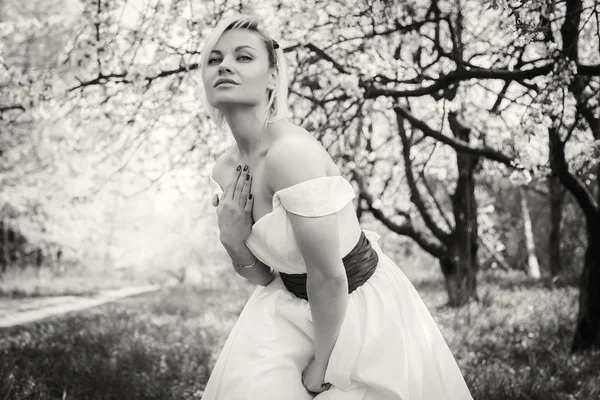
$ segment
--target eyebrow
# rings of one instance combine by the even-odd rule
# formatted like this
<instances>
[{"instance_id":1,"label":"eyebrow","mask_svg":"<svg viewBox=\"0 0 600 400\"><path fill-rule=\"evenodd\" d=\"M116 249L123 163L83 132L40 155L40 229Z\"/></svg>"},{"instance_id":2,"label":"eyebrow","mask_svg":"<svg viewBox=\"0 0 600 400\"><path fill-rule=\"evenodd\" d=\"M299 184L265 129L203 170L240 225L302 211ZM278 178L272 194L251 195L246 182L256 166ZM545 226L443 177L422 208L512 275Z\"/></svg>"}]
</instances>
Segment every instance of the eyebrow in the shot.
<instances>
[{"instance_id":1,"label":"eyebrow","mask_svg":"<svg viewBox=\"0 0 600 400\"><path fill-rule=\"evenodd\" d=\"M235 49L235 51L242 50L240 49L246 48L250 48L254 50L257 50L253 47L248 45L244 45L240 46L237 46ZM211 53L215 52L221 54L221 51L219 50L212 50Z\"/></svg>"}]
</instances>

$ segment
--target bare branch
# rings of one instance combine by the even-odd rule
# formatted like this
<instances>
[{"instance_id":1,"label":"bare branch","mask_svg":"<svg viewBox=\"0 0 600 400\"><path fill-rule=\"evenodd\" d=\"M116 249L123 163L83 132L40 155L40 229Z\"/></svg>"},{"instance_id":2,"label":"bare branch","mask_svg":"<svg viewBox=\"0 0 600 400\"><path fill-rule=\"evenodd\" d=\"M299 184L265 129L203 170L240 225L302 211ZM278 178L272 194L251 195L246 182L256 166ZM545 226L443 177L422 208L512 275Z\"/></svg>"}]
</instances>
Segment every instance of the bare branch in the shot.
<instances>
[{"instance_id":1,"label":"bare branch","mask_svg":"<svg viewBox=\"0 0 600 400\"><path fill-rule=\"evenodd\" d=\"M370 211L374 217L385 225L390 230L398 234L410 237L422 248L429 253L438 258L443 257L446 251L445 246L439 242L428 237L422 232L416 230L412 224L408 222L401 224L396 223L379 208L373 207L374 199L372 195L367 191L363 176L355 169L352 172L353 178L358 184L362 198L366 201Z\"/></svg>"},{"instance_id":2,"label":"bare branch","mask_svg":"<svg viewBox=\"0 0 600 400\"><path fill-rule=\"evenodd\" d=\"M345 74L349 74L350 72L342 65L334 59L328 54L323 50L314 44L313 43L309 43L305 45L309 50L313 51L319 55L322 58L332 63L336 69L340 72Z\"/></svg>"},{"instance_id":3,"label":"bare branch","mask_svg":"<svg viewBox=\"0 0 600 400\"><path fill-rule=\"evenodd\" d=\"M377 88L373 86L373 80L361 81L358 85L365 89L365 98L373 98L384 96L396 98L403 97L415 97L433 94L457 82L474 78L481 79L497 79L509 81L518 80L521 84L524 79L529 79L546 74L552 71L553 63L525 70L491 69L473 67L453 71L436 79L434 84L416 89L401 90ZM320 57L332 63L339 72L346 74L351 74L349 70L321 48L312 43L304 45L298 44L286 47L283 52L291 52L300 47L305 47L314 52ZM100 73L97 78L87 81L81 81L80 85L70 88L69 92L88 86L103 84L111 80L123 83L132 83L124 79L127 73L116 73L106 74ZM163 71L155 76L144 78L149 85L155 79L193 70L199 69L199 64L193 63L176 69ZM600 65L578 65L578 75L600 76ZM423 80L432 80L425 76Z\"/></svg>"},{"instance_id":4,"label":"bare branch","mask_svg":"<svg viewBox=\"0 0 600 400\"><path fill-rule=\"evenodd\" d=\"M415 117L409 112L401 106L395 106L394 111L399 115L408 120L412 126L422 131L425 135L433 138L443 143L452 147L457 151L462 152L476 156L480 156L485 157L491 160L499 162L513 168L517 168L512 158L507 156L496 150L485 146L471 146L465 142L445 135L438 131L437 131L430 127L424 122Z\"/></svg>"},{"instance_id":5,"label":"bare branch","mask_svg":"<svg viewBox=\"0 0 600 400\"><path fill-rule=\"evenodd\" d=\"M363 35L340 39L331 43L328 48L336 45L350 41L357 40L363 40L372 38L378 36L385 36L390 35L397 32L404 33L412 31L416 31L428 23L434 22L438 22L443 19L438 17L439 18L430 19L419 21L412 22L412 23L407 25L403 25L397 20L394 28L389 29L379 32L374 31L370 33Z\"/></svg>"},{"instance_id":6,"label":"bare branch","mask_svg":"<svg viewBox=\"0 0 600 400\"><path fill-rule=\"evenodd\" d=\"M18 104L16 105L0 106L0 113L12 110L20 110L24 112L25 110L25 109L22 105Z\"/></svg>"},{"instance_id":7,"label":"bare branch","mask_svg":"<svg viewBox=\"0 0 600 400\"><path fill-rule=\"evenodd\" d=\"M457 70L451 72L436 79L434 83L428 86L415 89L400 90L394 89L387 89L374 87L370 81L362 81L359 85L366 89L365 98L373 98L384 96L395 98L408 97L416 97L434 94L438 91L447 87L456 82L472 79L496 79L508 81L519 81L521 84L524 79L530 79L550 73L553 67L553 62L542 66L524 70L493 69L477 68L473 68ZM577 66L578 74L584 76L600 76L600 65L580 65Z\"/></svg>"},{"instance_id":8,"label":"bare branch","mask_svg":"<svg viewBox=\"0 0 600 400\"><path fill-rule=\"evenodd\" d=\"M101 74L97 78L87 81L80 81L80 84L67 90L70 92L84 87L103 84L111 80L122 83L131 83L133 82L125 79L127 75L126 73ZM147 77L143 78L149 86L156 79L191 71L199 69L200 65L197 63L193 63L188 65L183 65L178 68L169 70L162 71L153 77Z\"/></svg>"},{"instance_id":9,"label":"bare branch","mask_svg":"<svg viewBox=\"0 0 600 400\"><path fill-rule=\"evenodd\" d=\"M579 75L588 76L600 76L600 64L594 65L587 65L577 64L577 71Z\"/></svg>"},{"instance_id":10,"label":"bare branch","mask_svg":"<svg viewBox=\"0 0 600 400\"><path fill-rule=\"evenodd\" d=\"M437 225L430 213L424 200L421 195L417 185L415 177L412 170L412 161L410 158L410 142L405 131L404 126L403 118L400 114L396 113L398 132L402 141L403 147L402 151L405 165L405 171L408 185L411 192L411 200L415 205L427 227L440 242L447 243L450 238L450 233L446 232Z\"/></svg>"},{"instance_id":11,"label":"bare branch","mask_svg":"<svg viewBox=\"0 0 600 400\"><path fill-rule=\"evenodd\" d=\"M575 198L582 209L588 221L591 216L600 211L599 206L595 201L592 194L581 179L569 171L564 152L565 144L560 138L558 127L551 127L549 130L549 136L552 154L551 158L552 166L552 171L557 174L561 182L571 193Z\"/></svg>"},{"instance_id":12,"label":"bare branch","mask_svg":"<svg viewBox=\"0 0 600 400\"><path fill-rule=\"evenodd\" d=\"M453 230L453 225L447 216L444 209L439 201L435 195L435 194L425 175L425 171L424 168L421 172L421 179L428 193L432 199L439 213L443 219L446 224L448 230Z\"/></svg>"}]
</instances>

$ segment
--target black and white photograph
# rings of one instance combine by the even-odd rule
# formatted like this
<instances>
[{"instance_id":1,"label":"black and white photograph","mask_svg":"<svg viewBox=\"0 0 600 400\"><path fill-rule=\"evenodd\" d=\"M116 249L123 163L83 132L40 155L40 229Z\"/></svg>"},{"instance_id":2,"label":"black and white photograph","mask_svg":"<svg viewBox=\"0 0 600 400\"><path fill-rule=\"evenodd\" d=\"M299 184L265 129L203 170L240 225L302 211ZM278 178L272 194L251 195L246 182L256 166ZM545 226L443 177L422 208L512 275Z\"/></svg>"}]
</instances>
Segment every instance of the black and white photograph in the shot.
<instances>
[{"instance_id":1,"label":"black and white photograph","mask_svg":"<svg viewBox=\"0 0 600 400\"><path fill-rule=\"evenodd\" d=\"M600 2L594 0L79 0L0 0L0 400L600 400Z\"/></svg>"}]
</instances>

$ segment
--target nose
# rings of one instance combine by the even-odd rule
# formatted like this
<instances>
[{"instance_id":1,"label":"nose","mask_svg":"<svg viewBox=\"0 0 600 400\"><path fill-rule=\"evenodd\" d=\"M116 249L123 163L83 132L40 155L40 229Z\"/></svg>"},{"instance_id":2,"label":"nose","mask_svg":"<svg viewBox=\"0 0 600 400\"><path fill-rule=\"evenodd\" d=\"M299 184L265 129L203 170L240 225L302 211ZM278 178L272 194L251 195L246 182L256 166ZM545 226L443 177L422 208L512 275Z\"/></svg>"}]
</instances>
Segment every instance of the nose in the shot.
<instances>
[{"instance_id":1,"label":"nose","mask_svg":"<svg viewBox=\"0 0 600 400\"><path fill-rule=\"evenodd\" d=\"M219 74L224 74L225 72L230 73L232 73L232 71L228 64L227 64L224 59L219 66Z\"/></svg>"}]
</instances>

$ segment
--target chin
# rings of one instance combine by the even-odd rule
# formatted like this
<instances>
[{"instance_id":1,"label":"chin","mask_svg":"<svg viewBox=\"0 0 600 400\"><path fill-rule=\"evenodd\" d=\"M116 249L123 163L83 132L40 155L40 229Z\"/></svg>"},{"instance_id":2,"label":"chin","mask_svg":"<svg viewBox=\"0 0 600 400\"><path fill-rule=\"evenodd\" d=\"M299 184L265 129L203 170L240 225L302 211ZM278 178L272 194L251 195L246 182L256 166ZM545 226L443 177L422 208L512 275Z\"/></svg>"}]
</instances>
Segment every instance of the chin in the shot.
<instances>
[{"instance_id":1,"label":"chin","mask_svg":"<svg viewBox=\"0 0 600 400\"><path fill-rule=\"evenodd\" d=\"M252 99L244 98L240 98L240 96L235 96L228 94L226 95L221 94L214 96L210 102L211 106L220 110L223 111L229 108L237 107L242 106L255 106L260 103L260 99L250 98Z\"/></svg>"}]
</instances>

